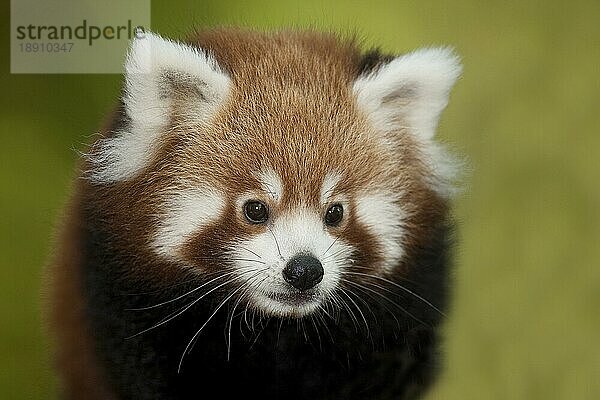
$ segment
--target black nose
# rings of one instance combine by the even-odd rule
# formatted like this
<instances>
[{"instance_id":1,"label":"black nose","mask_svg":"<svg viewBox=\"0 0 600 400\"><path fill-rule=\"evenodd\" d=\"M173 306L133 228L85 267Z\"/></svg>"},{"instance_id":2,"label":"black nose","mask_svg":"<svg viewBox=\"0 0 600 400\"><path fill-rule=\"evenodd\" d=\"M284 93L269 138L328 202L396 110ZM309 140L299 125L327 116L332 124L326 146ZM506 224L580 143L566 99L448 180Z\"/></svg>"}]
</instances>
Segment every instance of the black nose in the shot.
<instances>
[{"instance_id":1,"label":"black nose","mask_svg":"<svg viewBox=\"0 0 600 400\"><path fill-rule=\"evenodd\" d=\"M283 271L284 279L294 287L300 290L307 290L315 286L322 280L324 272L321 262L316 258L310 255L302 254L296 256L289 261Z\"/></svg>"}]
</instances>

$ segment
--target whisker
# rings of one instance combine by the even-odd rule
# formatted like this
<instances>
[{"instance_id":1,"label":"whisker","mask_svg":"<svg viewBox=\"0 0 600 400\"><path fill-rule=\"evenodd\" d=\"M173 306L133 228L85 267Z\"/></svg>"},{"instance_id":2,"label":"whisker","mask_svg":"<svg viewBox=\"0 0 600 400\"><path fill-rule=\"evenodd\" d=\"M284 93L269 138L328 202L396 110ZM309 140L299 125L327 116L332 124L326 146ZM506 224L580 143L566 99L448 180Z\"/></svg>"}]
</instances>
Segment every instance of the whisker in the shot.
<instances>
[{"instance_id":1,"label":"whisker","mask_svg":"<svg viewBox=\"0 0 600 400\"><path fill-rule=\"evenodd\" d=\"M258 323L259 323L261 328L257 335L255 336L254 340L249 348L250 351L258 341L259 338L264 331L268 325L271 319L267 319L267 323L263 326L263 322L260 315L258 317L259 319ZM253 311L252 321L253 327L254 330L254 317L257 313Z\"/></svg>"},{"instance_id":2,"label":"whisker","mask_svg":"<svg viewBox=\"0 0 600 400\"><path fill-rule=\"evenodd\" d=\"M346 249L342 248L322 258L322 261L325 262L328 260L331 260L329 259L334 258L347 251Z\"/></svg>"},{"instance_id":3,"label":"whisker","mask_svg":"<svg viewBox=\"0 0 600 400\"><path fill-rule=\"evenodd\" d=\"M347 311L353 324L356 333L358 333L358 321L354 313L344 299L336 293L331 297L333 302L337 305L340 310L343 308Z\"/></svg>"},{"instance_id":4,"label":"whisker","mask_svg":"<svg viewBox=\"0 0 600 400\"><path fill-rule=\"evenodd\" d=\"M373 311L369 304L363 297L364 296L360 296L352 291L353 290L349 290L349 293L355 295L357 299L365 305L368 311L371 315L372 316L375 323L375 324L379 324L378 319L376 315Z\"/></svg>"},{"instance_id":5,"label":"whisker","mask_svg":"<svg viewBox=\"0 0 600 400\"><path fill-rule=\"evenodd\" d=\"M194 300L189 304L185 306L181 309L174 312L170 314L162 320L154 325L126 338L127 340L135 337L154 329L159 327L164 324L174 319L182 314L193 306L202 299L209 294L222 287L229 283L235 281L232 279L220 284L214 288L210 290Z\"/></svg>"},{"instance_id":6,"label":"whisker","mask_svg":"<svg viewBox=\"0 0 600 400\"><path fill-rule=\"evenodd\" d=\"M122 293L119 295L126 296L138 296L154 294L160 293L173 288L187 284L191 282L197 281L201 279L201 278L197 276L192 278L167 286L154 290L145 292L131 293ZM215 273L214 273L210 275L215 275Z\"/></svg>"},{"instance_id":7,"label":"whisker","mask_svg":"<svg viewBox=\"0 0 600 400\"><path fill-rule=\"evenodd\" d=\"M246 327L251 331L250 326L248 322L247 315L248 308L247 306L244 312L244 321L246 325Z\"/></svg>"},{"instance_id":8,"label":"whisker","mask_svg":"<svg viewBox=\"0 0 600 400\"><path fill-rule=\"evenodd\" d=\"M327 253L330 250L340 237L341 236L337 236L328 247L323 253L321 256L322 257L324 257Z\"/></svg>"},{"instance_id":9,"label":"whisker","mask_svg":"<svg viewBox=\"0 0 600 400\"><path fill-rule=\"evenodd\" d=\"M124 339L130 339L157 328L181 315L192 307L202 299L211 293L222 287L235 281L240 279L239 277L235 277L232 279L230 279L222 283L211 289L194 300L189 304L181 309L174 312L170 314L154 325ZM252 272L252 271L241 272L240 276ZM258 273L262 272L262 269L260 272L256 272Z\"/></svg>"},{"instance_id":10,"label":"whisker","mask_svg":"<svg viewBox=\"0 0 600 400\"><path fill-rule=\"evenodd\" d=\"M253 309L252 311L251 320L251 329L252 333L255 333L255 324L256 310Z\"/></svg>"},{"instance_id":11,"label":"whisker","mask_svg":"<svg viewBox=\"0 0 600 400\"><path fill-rule=\"evenodd\" d=\"M336 342L335 341L331 332L327 325L327 321L326 321L321 313L322 313L326 314L330 319L331 317L329 314L325 309L325 308L320 305L319 304L318 310L321 312L317 312L316 315L317 321L320 321L327 333L332 343Z\"/></svg>"},{"instance_id":12,"label":"whisker","mask_svg":"<svg viewBox=\"0 0 600 400\"><path fill-rule=\"evenodd\" d=\"M220 261L218 262L227 261L232 261L249 262L253 262L265 265L266 264L264 261L252 259L242 258L233 258L225 256L223 257L195 257L196 260L205 261Z\"/></svg>"},{"instance_id":13,"label":"whisker","mask_svg":"<svg viewBox=\"0 0 600 400\"><path fill-rule=\"evenodd\" d=\"M247 251L256 256L260 259L262 259L262 257L260 255L253 251L243 246L238 246L242 249Z\"/></svg>"},{"instance_id":14,"label":"whisker","mask_svg":"<svg viewBox=\"0 0 600 400\"><path fill-rule=\"evenodd\" d=\"M247 283L246 288L239 296L234 306L229 319L228 337L227 344L227 359L229 362L231 350L231 331L235 310L246 294L251 290L254 283L253 279L259 278L258 274L253 278L249 279ZM265 277L263 281L267 278Z\"/></svg>"},{"instance_id":15,"label":"whisker","mask_svg":"<svg viewBox=\"0 0 600 400\"><path fill-rule=\"evenodd\" d=\"M305 321L306 320L302 319L300 321L300 328L301 326L303 336L305 341L308 342L309 342L309 338L306 330Z\"/></svg>"},{"instance_id":16,"label":"whisker","mask_svg":"<svg viewBox=\"0 0 600 400\"><path fill-rule=\"evenodd\" d=\"M277 332L277 336L276 345L278 346L279 344L280 336L283 323L284 320L282 319L280 319L279 326Z\"/></svg>"},{"instance_id":17,"label":"whisker","mask_svg":"<svg viewBox=\"0 0 600 400\"><path fill-rule=\"evenodd\" d=\"M340 319L340 315L342 311L339 302L337 298L339 296L335 295L331 295L326 303L327 310L331 315L332 318L335 323L338 323Z\"/></svg>"},{"instance_id":18,"label":"whisker","mask_svg":"<svg viewBox=\"0 0 600 400\"><path fill-rule=\"evenodd\" d=\"M361 309L360 308L344 289L340 288L341 293L342 293L348 298L358 311L360 314L364 323L366 329L367 337L371 337L370 329L366 319Z\"/></svg>"},{"instance_id":19,"label":"whisker","mask_svg":"<svg viewBox=\"0 0 600 400\"><path fill-rule=\"evenodd\" d=\"M239 291L246 287L245 286L241 286L223 300L217 307L205 322L196 332L186 346L182 354L177 370L178 374L181 372L181 369L185 355L188 353L188 350L192 344L204 328L212 319L223 306L225 304Z\"/></svg>"},{"instance_id":20,"label":"whisker","mask_svg":"<svg viewBox=\"0 0 600 400\"><path fill-rule=\"evenodd\" d=\"M319 350L322 351L322 343L321 338L317 324L315 323L315 319L314 315L310 315L310 320L312 324L317 335L318 340L319 344Z\"/></svg>"},{"instance_id":21,"label":"whisker","mask_svg":"<svg viewBox=\"0 0 600 400\"><path fill-rule=\"evenodd\" d=\"M282 256L280 248L276 237L274 233L271 228L272 227L267 226L267 228L273 237L278 251L278 253L281 259L285 258Z\"/></svg>"},{"instance_id":22,"label":"whisker","mask_svg":"<svg viewBox=\"0 0 600 400\"><path fill-rule=\"evenodd\" d=\"M357 289L364 293L368 296L374 300L377 300L370 292L373 291L355 282L350 281L343 278L340 279L347 283L351 284L356 285ZM395 305L403 312L414 318L418 321L422 323L418 318L416 318L410 313L402 307L397 304L387 297L380 293L377 292L375 293L391 303ZM394 312L388 308L385 304L381 303L381 304L386 310L386 311L390 313L396 322L398 329L401 330L400 323L396 316Z\"/></svg>"},{"instance_id":23,"label":"whisker","mask_svg":"<svg viewBox=\"0 0 600 400\"><path fill-rule=\"evenodd\" d=\"M329 246L321 256L322 257L324 257L327 253L340 238L344 233L346 231L347 227L345 227L342 231Z\"/></svg>"},{"instance_id":24,"label":"whisker","mask_svg":"<svg viewBox=\"0 0 600 400\"><path fill-rule=\"evenodd\" d=\"M363 266L355 265L353 263L353 265L348 268L351 268L353 270L355 269L368 271L369 272L373 272L373 268ZM415 281L402 276L397 276L397 278L410 283L417 284Z\"/></svg>"},{"instance_id":25,"label":"whisker","mask_svg":"<svg viewBox=\"0 0 600 400\"><path fill-rule=\"evenodd\" d=\"M217 280L227 276L230 276L236 273L236 271L230 271L230 272L220 275L185 293L170 300L166 301L150 306L136 308L132 308L124 309L127 311L139 311L151 309L155 308L174 302L191 294Z\"/></svg>"},{"instance_id":26,"label":"whisker","mask_svg":"<svg viewBox=\"0 0 600 400\"><path fill-rule=\"evenodd\" d=\"M346 271L343 273L377 279L392 285L410 294L423 302L428 305L442 316L447 317L447 315L440 310L440 309L424 298L416 293L405 287L397 283L385 278L374 275L348 271Z\"/></svg>"},{"instance_id":27,"label":"whisker","mask_svg":"<svg viewBox=\"0 0 600 400\"><path fill-rule=\"evenodd\" d=\"M375 324L378 324L377 318L376 316L369 305L364 299L349 288L346 289L348 289L348 293L349 295L353 295L367 307L367 309L372 316L374 320ZM366 324L367 331L366 329L367 336L370 340L372 346L375 347L374 337L371 331L371 329L370 325ZM361 312L364 321L367 322L365 317L357 303L353 303L358 307L359 312Z\"/></svg>"},{"instance_id":28,"label":"whisker","mask_svg":"<svg viewBox=\"0 0 600 400\"><path fill-rule=\"evenodd\" d=\"M334 321L336 321L336 317L335 319L328 310L327 307L327 305L320 304L318 307L321 311L322 312L329 318Z\"/></svg>"},{"instance_id":29,"label":"whisker","mask_svg":"<svg viewBox=\"0 0 600 400\"><path fill-rule=\"evenodd\" d=\"M242 296L239 296L233 307L232 312L231 310L230 316L226 325L227 335L227 358L228 362L230 360L231 346L231 333L234 315L237 307L240 303L242 299Z\"/></svg>"}]
</instances>

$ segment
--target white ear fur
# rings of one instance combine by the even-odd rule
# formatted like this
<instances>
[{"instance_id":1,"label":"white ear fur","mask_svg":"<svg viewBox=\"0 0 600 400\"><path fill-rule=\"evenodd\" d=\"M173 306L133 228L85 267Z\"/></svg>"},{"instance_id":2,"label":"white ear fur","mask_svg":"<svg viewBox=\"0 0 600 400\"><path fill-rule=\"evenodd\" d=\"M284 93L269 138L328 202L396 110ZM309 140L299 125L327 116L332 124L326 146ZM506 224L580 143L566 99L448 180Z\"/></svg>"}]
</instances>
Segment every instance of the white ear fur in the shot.
<instances>
[{"instance_id":1,"label":"white ear fur","mask_svg":"<svg viewBox=\"0 0 600 400\"><path fill-rule=\"evenodd\" d=\"M455 192L451 185L459 169L457 164L441 146L433 141L439 118L448 101L450 90L460 75L462 69L459 58L450 48L424 48L398 57L371 73L356 80L353 87L359 106L365 111L374 126L385 134L404 128L414 136L420 144L423 155L433 174L430 184L433 189L443 195L448 196Z\"/></svg>"},{"instance_id":2,"label":"white ear fur","mask_svg":"<svg viewBox=\"0 0 600 400\"><path fill-rule=\"evenodd\" d=\"M167 128L172 112L174 97L179 96L185 103L185 109L177 110L177 114L184 114L197 123L206 123L226 98L230 87L230 77L222 71L212 56L201 50L188 45L172 41L146 31L141 37L134 39L130 47L125 64L125 87L123 103L129 122L126 128L115 136L101 141L97 152L91 156L95 165L91 175L94 182L109 183L129 179L145 167L150 160L160 136Z\"/></svg>"},{"instance_id":3,"label":"white ear fur","mask_svg":"<svg viewBox=\"0 0 600 400\"><path fill-rule=\"evenodd\" d=\"M421 138L427 140L433 138L440 114L447 104L449 94L451 89L461 72L461 65L458 57L448 48L425 48L400 56L368 75L361 77L355 81L353 88L360 106L367 112L376 126L382 130L387 131L399 128L398 124L407 124L411 132Z\"/></svg>"}]
</instances>

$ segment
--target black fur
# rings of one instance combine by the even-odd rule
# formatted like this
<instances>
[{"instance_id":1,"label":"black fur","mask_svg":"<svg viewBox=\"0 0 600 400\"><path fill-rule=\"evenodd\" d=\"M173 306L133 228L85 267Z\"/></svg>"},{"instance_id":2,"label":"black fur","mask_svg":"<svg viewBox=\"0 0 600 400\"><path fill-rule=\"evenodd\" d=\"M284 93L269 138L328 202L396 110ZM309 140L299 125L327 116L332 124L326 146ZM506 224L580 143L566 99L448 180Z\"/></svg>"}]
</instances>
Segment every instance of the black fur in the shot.
<instances>
[{"instance_id":1,"label":"black fur","mask_svg":"<svg viewBox=\"0 0 600 400\"><path fill-rule=\"evenodd\" d=\"M361 59L359 63L358 72L358 76L365 75L375 72L384 65L392 61L395 57L394 55L382 53L379 49L372 49L363 54Z\"/></svg>"},{"instance_id":2,"label":"black fur","mask_svg":"<svg viewBox=\"0 0 600 400\"><path fill-rule=\"evenodd\" d=\"M226 294L222 292L205 299L175 319L157 328L129 339L126 338L149 327L195 299L192 295L166 306L142 311L132 311L127 309L147 306L171 299L198 285L198 281L186 283L170 282L171 288L156 292L140 293L144 283L127 276L126 271L134 256L119 253L111 247L111 232L95 223L98 216L95 211L88 213L85 232L85 293L88 303L88 313L95 339L97 355L105 369L110 385L121 399L210 399L214 398L311 399L412 399L417 397L430 385L438 369L438 328L443 317L427 304L392 285L385 285L393 294L383 291L397 306L369 292L354 291L353 300L359 305L370 328L369 334L359 313L354 308L358 324L345 312L341 312L336 322L325 315L327 330L320 321L317 329L310 319L299 321L274 318L254 320L254 332L246 326L242 315L235 316L231 332L231 350L228 358L226 322L230 309L222 308L201 333L178 374L178 365L185 346ZM450 233L446 225L441 224L426 248L422 248L410 261L409 275L396 281L427 299L443 310L446 301L447 283L447 262Z\"/></svg>"}]
</instances>

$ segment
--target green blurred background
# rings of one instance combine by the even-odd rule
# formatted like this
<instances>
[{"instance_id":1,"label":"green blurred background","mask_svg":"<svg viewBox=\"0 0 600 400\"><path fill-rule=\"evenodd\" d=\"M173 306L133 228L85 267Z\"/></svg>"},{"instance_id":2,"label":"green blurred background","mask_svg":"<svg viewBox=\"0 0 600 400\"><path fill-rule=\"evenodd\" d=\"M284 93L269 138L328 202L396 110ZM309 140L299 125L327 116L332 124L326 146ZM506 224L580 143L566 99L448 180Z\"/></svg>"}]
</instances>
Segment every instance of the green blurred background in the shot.
<instances>
[{"instance_id":1,"label":"green blurred background","mask_svg":"<svg viewBox=\"0 0 600 400\"><path fill-rule=\"evenodd\" d=\"M310 27L362 34L366 45L379 45L386 51L401 52L428 44L452 44L464 58L464 76L457 85L439 129L439 137L468 158L471 168L463 193L456 201L456 218L460 224L456 266L456 290L451 317L446 325L446 373L429 398L436 399L600 399L600 202L599 133L600 93L600 1L521 1L493 3L469 0L451 2L349 1L177 1L152 1L152 29L167 36L182 37L191 26L244 25L260 28ZM0 21L3 28L0 85L0 399L55 399L57 385L50 365L48 345L41 323L42 269L51 247L53 227L67 195L77 156L117 97L121 78L116 75L9 75L9 14L6 0Z\"/></svg>"}]
</instances>

